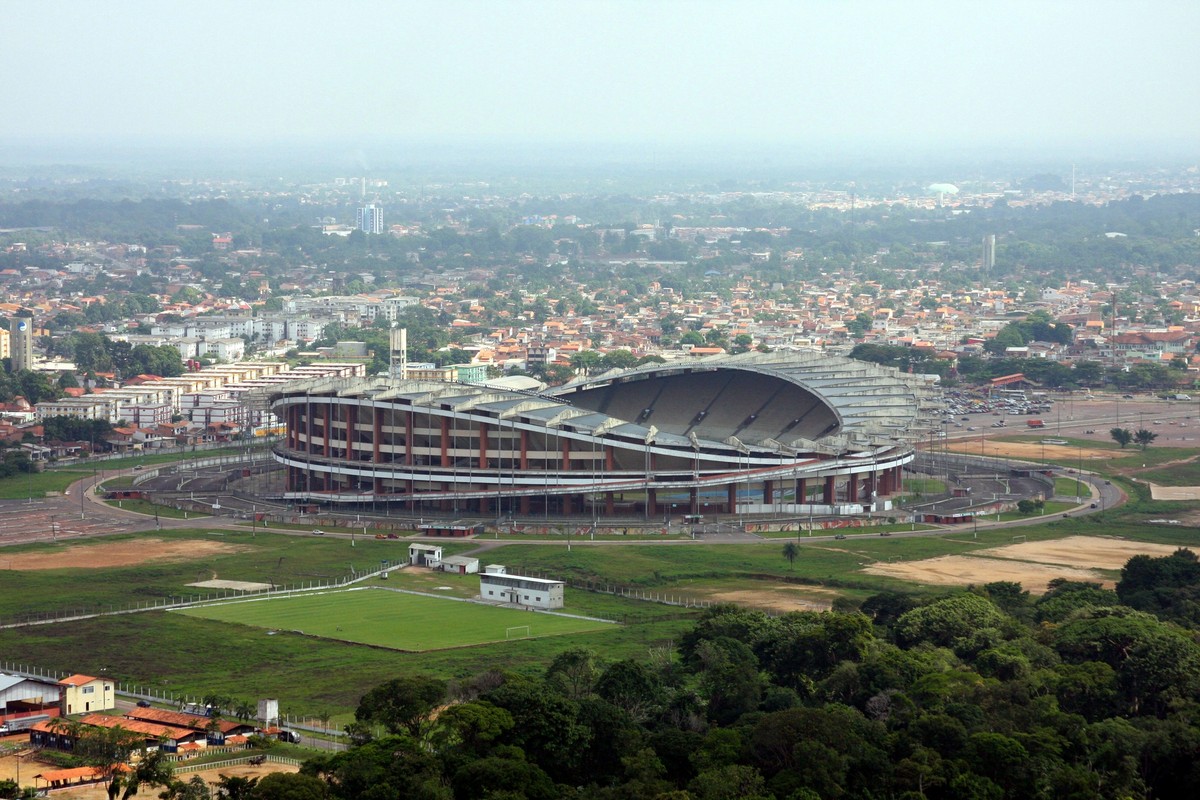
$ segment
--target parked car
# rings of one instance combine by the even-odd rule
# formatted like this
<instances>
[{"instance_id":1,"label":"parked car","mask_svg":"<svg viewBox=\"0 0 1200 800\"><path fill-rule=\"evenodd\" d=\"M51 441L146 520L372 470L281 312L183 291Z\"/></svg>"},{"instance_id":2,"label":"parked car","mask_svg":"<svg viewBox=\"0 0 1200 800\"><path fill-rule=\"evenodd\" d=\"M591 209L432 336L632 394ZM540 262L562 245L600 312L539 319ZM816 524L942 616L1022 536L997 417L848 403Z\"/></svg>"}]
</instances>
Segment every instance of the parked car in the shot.
<instances>
[{"instance_id":1,"label":"parked car","mask_svg":"<svg viewBox=\"0 0 1200 800\"><path fill-rule=\"evenodd\" d=\"M151 707L151 703L146 700L142 699L137 701L137 706L143 708L147 708Z\"/></svg>"},{"instance_id":2,"label":"parked car","mask_svg":"<svg viewBox=\"0 0 1200 800\"><path fill-rule=\"evenodd\" d=\"M322 530L318 529L313 529L312 532L313 535L323 535L326 533Z\"/></svg>"},{"instance_id":3,"label":"parked car","mask_svg":"<svg viewBox=\"0 0 1200 800\"><path fill-rule=\"evenodd\" d=\"M839 534L836 534L834 538L838 540L843 540L847 538L845 534Z\"/></svg>"}]
</instances>

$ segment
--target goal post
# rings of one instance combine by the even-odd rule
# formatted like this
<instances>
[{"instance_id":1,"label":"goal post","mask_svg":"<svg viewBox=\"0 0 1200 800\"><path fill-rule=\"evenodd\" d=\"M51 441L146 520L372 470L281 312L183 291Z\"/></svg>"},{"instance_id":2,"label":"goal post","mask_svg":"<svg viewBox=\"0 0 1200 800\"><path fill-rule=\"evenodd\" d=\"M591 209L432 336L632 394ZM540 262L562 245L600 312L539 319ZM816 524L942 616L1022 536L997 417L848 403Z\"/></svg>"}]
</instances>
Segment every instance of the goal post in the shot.
<instances>
[{"instance_id":1,"label":"goal post","mask_svg":"<svg viewBox=\"0 0 1200 800\"><path fill-rule=\"evenodd\" d=\"M1011 538L1013 543L1017 543L1021 542L1022 543L1026 541L1026 535L1015 535Z\"/></svg>"},{"instance_id":2,"label":"goal post","mask_svg":"<svg viewBox=\"0 0 1200 800\"><path fill-rule=\"evenodd\" d=\"M519 626L514 626L506 628L506 639L509 640L519 638L530 638L531 634L531 629L529 625L523 625Z\"/></svg>"}]
</instances>

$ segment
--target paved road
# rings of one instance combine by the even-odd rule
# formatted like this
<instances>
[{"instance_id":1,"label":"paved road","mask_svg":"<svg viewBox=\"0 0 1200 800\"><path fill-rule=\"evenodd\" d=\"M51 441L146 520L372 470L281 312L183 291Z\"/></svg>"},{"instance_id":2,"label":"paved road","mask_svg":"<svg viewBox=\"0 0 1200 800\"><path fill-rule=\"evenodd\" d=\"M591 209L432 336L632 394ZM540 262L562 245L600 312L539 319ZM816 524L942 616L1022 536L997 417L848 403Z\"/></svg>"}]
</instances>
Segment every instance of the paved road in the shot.
<instances>
[{"instance_id":1,"label":"paved road","mask_svg":"<svg viewBox=\"0 0 1200 800\"><path fill-rule=\"evenodd\" d=\"M154 519L143 514L111 506L91 490L98 482L122 475L137 475L137 470L105 471L104 477L87 476L71 485L63 496L38 499L0 501L0 545L87 537L147 530L154 527ZM581 537L570 537L570 547L649 546L688 546L696 543L713 544L774 544L781 540L738 532L702 534L694 539L591 540ZM1093 489L1094 496L1062 516L1074 517L1116 507L1128 499L1118 487L1107 484L1103 479L1085 472L1082 477ZM244 530L245 519L215 516L188 520L160 517L157 523L162 530L203 527L219 530ZM1042 517L996 523L980 519L978 528L1017 527L1050 518ZM899 538L940 535L948 531L963 530L962 526L944 526L932 530L893 533ZM542 539L520 539L520 543L567 546L562 536ZM481 538L477 540L480 552L515 542L511 540L489 540ZM833 531L828 534L797 537L804 541L831 541L839 532ZM311 535L308 531L277 530L273 532L302 536ZM329 537L351 538L352 534L328 532ZM427 537L405 537L400 541L422 541ZM1097 502L1098 509L1089 508L1092 502ZM445 541L434 538L428 541Z\"/></svg>"}]
</instances>

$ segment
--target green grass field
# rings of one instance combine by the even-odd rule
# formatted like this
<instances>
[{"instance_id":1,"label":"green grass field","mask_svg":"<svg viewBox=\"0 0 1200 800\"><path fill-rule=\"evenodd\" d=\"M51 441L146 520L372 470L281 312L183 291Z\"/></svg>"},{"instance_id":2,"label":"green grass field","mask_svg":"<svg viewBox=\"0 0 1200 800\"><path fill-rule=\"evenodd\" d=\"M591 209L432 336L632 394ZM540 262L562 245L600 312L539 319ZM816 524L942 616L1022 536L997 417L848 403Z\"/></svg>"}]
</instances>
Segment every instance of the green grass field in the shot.
<instances>
[{"instance_id":1,"label":"green grass field","mask_svg":"<svg viewBox=\"0 0 1200 800\"><path fill-rule=\"evenodd\" d=\"M1081 496L1085 498L1090 495L1090 491L1087 485L1075 478L1061 477L1056 477L1054 481L1054 496L1067 497Z\"/></svg>"},{"instance_id":2,"label":"green grass field","mask_svg":"<svg viewBox=\"0 0 1200 800\"><path fill-rule=\"evenodd\" d=\"M569 617L377 589L308 594L260 601L230 603L190 609L178 613L210 619L414 652L501 642L514 638L541 637L614 628L613 624ZM529 630L509 631L516 626L527 626Z\"/></svg>"}]
</instances>

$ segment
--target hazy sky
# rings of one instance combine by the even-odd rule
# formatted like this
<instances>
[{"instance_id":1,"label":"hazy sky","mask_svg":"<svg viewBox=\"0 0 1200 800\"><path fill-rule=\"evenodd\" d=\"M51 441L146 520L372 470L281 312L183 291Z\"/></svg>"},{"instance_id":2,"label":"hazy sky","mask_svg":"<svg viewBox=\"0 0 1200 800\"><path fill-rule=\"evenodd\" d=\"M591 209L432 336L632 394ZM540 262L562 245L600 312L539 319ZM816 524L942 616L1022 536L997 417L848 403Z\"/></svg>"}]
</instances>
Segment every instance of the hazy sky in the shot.
<instances>
[{"instance_id":1,"label":"hazy sky","mask_svg":"<svg viewBox=\"0 0 1200 800\"><path fill-rule=\"evenodd\" d=\"M0 78L3 88L0 139L345 140L395 139L479 142L828 143L846 140L885 143L1062 146L1084 150L1096 143L1200 142L1200 2L1193 0L987 2L975 0L657 2L653 0L469 1L146 0L3 0L0 4Z\"/></svg>"}]
</instances>

